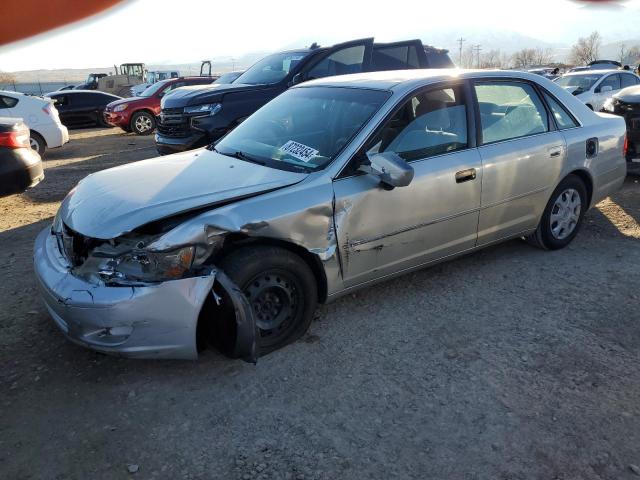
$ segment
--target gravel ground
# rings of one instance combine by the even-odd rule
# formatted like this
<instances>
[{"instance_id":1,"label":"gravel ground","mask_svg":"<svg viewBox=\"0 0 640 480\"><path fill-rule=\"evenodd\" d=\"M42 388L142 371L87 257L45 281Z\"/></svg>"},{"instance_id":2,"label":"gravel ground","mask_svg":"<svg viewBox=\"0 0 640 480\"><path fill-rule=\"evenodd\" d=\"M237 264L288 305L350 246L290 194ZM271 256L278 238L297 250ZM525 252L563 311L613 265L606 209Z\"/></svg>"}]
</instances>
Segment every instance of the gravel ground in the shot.
<instances>
[{"instance_id":1,"label":"gravel ground","mask_svg":"<svg viewBox=\"0 0 640 480\"><path fill-rule=\"evenodd\" d=\"M0 199L0 364L0 477L10 479L117 479L121 478L220 479L627 479L640 478L640 334L638 309L640 277L640 177L630 175L621 191L588 213L584 227L572 245L563 251L543 252L517 240L379 285L320 308L309 332L301 341L259 360L256 366L206 351L197 362L137 361L107 357L72 345L57 331L36 294L31 264L32 241L49 222L64 194L87 173L154 155L153 138L124 135L114 129L76 131L70 144L46 157L46 181L28 193Z\"/></svg>"}]
</instances>

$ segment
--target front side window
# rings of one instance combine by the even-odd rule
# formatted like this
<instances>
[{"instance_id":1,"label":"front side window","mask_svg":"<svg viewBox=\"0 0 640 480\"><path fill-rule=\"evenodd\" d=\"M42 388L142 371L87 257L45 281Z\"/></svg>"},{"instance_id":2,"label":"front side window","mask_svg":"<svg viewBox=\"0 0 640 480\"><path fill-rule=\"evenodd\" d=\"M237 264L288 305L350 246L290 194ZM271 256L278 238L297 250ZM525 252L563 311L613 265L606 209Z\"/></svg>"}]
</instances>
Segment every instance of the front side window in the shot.
<instances>
[{"instance_id":1,"label":"front side window","mask_svg":"<svg viewBox=\"0 0 640 480\"><path fill-rule=\"evenodd\" d=\"M263 84L274 84L284 79L289 73L293 69L307 56L307 52L290 52L286 53L277 53L264 58L252 66L238 78L236 83L256 85Z\"/></svg>"},{"instance_id":2,"label":"front side window","mask_svg":"<svg viewBox=\"0 0 640 480\"><path fill-rule=\"evenodd\" d=\"M419 68L419 61L415 45L403 45L399 46L394 46L374 47L372 59L372 63L374 71L395 70L411 68Z\"/></svg>"},{"instance_id":3,"label":"front side window","mask_svg":"<svg viewBox=\"0 0 640 480\"><path fill-rule=\"evenodd\" d=\"M366 152L369 156L376 153L393 152L408 161L421 159L462 149L468 147L466 107L461 87L454 87L431 90L414 96L401 107L374 137L366 147Z\"/></svg>"},{"instance_id":4,"label":"front side window","mask_svg":"<svg viewBox=\"0 0 640 480\"><path fill-rule=\"evenodd\" d=\"M5 109L14 107L18 103L18 99L11 97L0 95L0 109Z\"/></svg>"},{"instance_id":5,"label":"front side window","mask_svg":"<svg viewBox=\"0 0 640 480\"><path fill-rule=\"evenodd\" d=\"M316 170L325 167L367 122L389 97L389 91L353 88L306 87L288 90L264 106L233 130L215 145L215 150L222 154L227 155L277 168L293 170Z\"/></svg>"},{"instance_id":6,"label":"front side window","mask_svg":"<svg viewBox=\"0 0 640 480\"><path fill-rule=\"evenodd\" d=\"M526 83L516 82L485 82L474 85L480 114L483 143L485 144L538 134L547 132L549 128L548 119L544 105L532 86Z\"/></svg>"},{"instance_id":7,"label":"front side window","mask_svg":"<svg viewBox=\"0 0 640 480\"><path fill-rule=\"evenodd\" d=\"M557 100L550 95L545 92L544 95L546 101L556 121L557 127L561 130L569 128L573 128L579 126L572 116L569 113Z\"/></svg>"},{"instance_id":8,"label":"front side window","mask_svg":"<svg viewBox=\"0 0 640 480\"><path fill-rule=\"evenodd\" d=\"M601 82L597 89L597 91L602 92L604 87L606 86L611 87L611 90L618 90L621 88L620 83L620 79L619 75L615 74L607 77Z\"/></svg>"},{"instance_id":9,"label":"front side window","mask_svg":"<svg viewBox=\"0 0 640 480\"><path fill-rule=\"evenodd\" d=\"M329 76L357 73L362 72L363 68L365 49L365 45L358 45L350 47L344 48L332 53L322 60L307 72L307 79L321 78Z\"/></svg>"}]
</instances>

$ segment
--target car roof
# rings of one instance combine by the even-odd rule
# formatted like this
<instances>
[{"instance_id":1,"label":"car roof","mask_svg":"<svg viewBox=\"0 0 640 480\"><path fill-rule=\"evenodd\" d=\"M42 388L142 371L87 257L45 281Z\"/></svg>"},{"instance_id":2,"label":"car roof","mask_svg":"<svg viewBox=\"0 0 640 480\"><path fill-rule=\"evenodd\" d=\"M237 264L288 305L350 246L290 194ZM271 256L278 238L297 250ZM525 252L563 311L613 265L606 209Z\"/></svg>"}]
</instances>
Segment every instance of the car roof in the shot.
<instances>
[{"instance_id":1,"label":"car roof","mask_svg":"<svg viewBox=\"0 0 640 480\"><path fill-rule=\"evenodd\" d=\"M588 70L582 70L573 72L569 72L564 75L569 76L584 76L598 74L619 73L624 71L623 70L617 69L590 69Z\"/></svg>"},{"instance_id":2,"label":"car roof","mask_svg":"<svg viewBox=\"0 0 640 480\"><path fill-rule=\"evenodd\" d=\"M532 73L514 70L477 70L453 68L448 69L419 69L371 72L336 76L313 80L301 84L293 88L303 88L307 86L326 86L341 87L364 88L384 90L410 90L427 84L456 79L475 78L517 78L539 82L542 77Z\"/></svg>"}]
</instances>

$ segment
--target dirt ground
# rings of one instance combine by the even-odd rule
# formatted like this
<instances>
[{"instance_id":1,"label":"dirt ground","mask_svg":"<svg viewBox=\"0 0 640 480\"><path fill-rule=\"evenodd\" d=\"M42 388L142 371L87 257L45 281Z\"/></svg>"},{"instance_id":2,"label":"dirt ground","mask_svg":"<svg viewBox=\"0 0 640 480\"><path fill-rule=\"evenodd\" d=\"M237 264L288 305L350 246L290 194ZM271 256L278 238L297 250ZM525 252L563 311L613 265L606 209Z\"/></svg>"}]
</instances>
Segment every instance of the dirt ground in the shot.
<instances>
[{"instance_id":1,"label":"dirt ground","mask_svg":"<svg viewBox=\"0 0 640 480\"><path fill-rule=\"evenodd\" d=\"M376 286L320 308L309 333L300 341L260 360L256 366L208 351L196 362L127 360L100 355L70 344L54 326L36 293L31 256L35 235L49 224L61 199L76 182L91 172L156 155L152 137L136 137L113 130L76 130L69 145L46 155L46 180L30 192L0 200L0 479L389 479L640 479L640 176L629 176L622 190L588 213L583 229L570 248L546 253L517 240Z\"/></svg>"}]
</instances>

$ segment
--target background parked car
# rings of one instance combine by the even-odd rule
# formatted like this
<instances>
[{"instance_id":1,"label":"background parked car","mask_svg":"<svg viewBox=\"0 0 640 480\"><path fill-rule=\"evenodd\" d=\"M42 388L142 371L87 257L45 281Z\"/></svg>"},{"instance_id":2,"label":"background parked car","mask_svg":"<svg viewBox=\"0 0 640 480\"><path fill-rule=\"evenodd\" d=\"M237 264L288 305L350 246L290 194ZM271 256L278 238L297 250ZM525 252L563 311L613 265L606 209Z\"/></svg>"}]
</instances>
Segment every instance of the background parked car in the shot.
<instances>
[{"instance_id":1,"label":"background parked car","mask_svg":"<svg viewBox=\"0 0 640 480\"><path fill-rule=\"evenodd\" d=\"M226 134L259 108L292 86L311 79L361 72L391 70L427 68L448 68L454 66L446 50L423 45L421 39L382 44L374 43L374 38L366 38L326 47L320 47L314 44L308 48L276 53L268 56L257 62L229 85L216 84L206 88L177 92L163 99L156 136L156 148L161 155L204 146Z\"/></svg>"},{"instance_id":2,"label":"background parked car","mask_svg":"<svg viewBox=\"0 0 640 480\"><path fill-rule=\"evenodd\" d=\"M30 134L28 126L20 119L0 117L0 197L20 192L39 183L44 177L41 158L37 152L30 147Z\"/></svg>"},{"instance_id":3,"label":"background parked car","mask_svg":"<svg viewBox=\"0 0 640 480\"><path fill-rule=\"evenodd\" d=\"M606 100L622 89L631 86L640 84L640 77L629 71L619 70L607 70L603 71L585 70L578 72L571 72L555 80L557 84L574 95L593 110L598 111L602 108Z\"/></svg>"},{"instance_id":4,"label":"background parked car","mask_svg":"<svg viewBox=\"0 0 640 480\"><path fill-rule=\"evenodd\" d=\"M55 105L59 113L62 123L68 127L93 126L95 125L111 127L104 121L103 114L105 106L113 101L121 99L120 97L99 91L83 90L74 91L54 92L46 95L55 101Z\"/></svg>"},{"instance_id":5,"label":"background parked car","mask_svg":"<svg viewBox=\"0 0 640 480\"><path fill-rule=\"evenodd\" d=\"M628 162L640 163L640 85L624 88L615 94L603 104L603 111L615 114L621 116L625 119L627 127L627 136L628 146L626 158Z\"/></svg>"},{"instance_id":6,"label":"background parked car","mask_svg":"<svg viewBox=\"0 0 640 480\"><path fill-rule=\"evenodd\" d=\"M58 113L51 99L34 96L30 96L15 92L0 91L0 116L14 118L22 118L30 130L30 146L43 157L47 148L55 148L60 147L69 141L68 129L61 123Z\"/></svg>"},{"instance_id":7,"label":"background parked car","mask_svg":"<svg viewBox=\"0 0 640 480\"><path fill-rule=\"evenodd\" d=\"M155 129L156 124L155 117L160 114L160 107L161 99L167 94L177 88L192 85L212 84L212 77L181 77L158 82L147 88L140 96L117 100L108 104L104 111L104 121L110 125L117 126L128 132L132 132L138 135L146 135L152 133Z\"/></svg>"}]
</instances>

